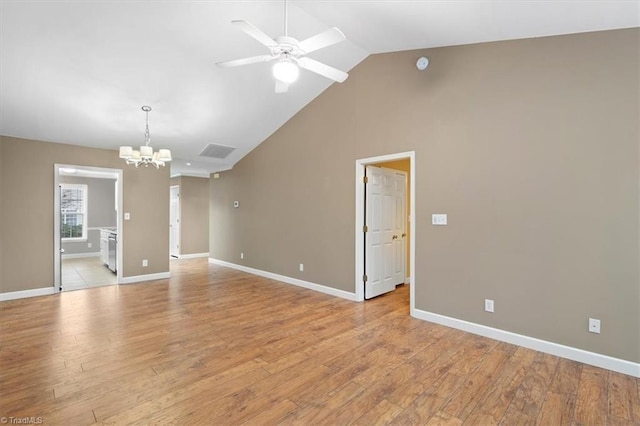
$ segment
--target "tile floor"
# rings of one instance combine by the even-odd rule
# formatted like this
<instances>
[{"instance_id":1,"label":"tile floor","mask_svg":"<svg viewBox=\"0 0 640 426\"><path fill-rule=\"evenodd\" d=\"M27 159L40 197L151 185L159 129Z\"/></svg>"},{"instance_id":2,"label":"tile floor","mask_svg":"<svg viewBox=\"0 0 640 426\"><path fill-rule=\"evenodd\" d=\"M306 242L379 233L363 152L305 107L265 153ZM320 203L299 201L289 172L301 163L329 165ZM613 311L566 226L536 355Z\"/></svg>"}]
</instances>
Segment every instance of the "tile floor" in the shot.
<instances>
[{"instance_id":1,"label":"tile floor","mask_svg":"<svg viewBox=\"0 0 640 426\"><path fill-rule=\"evenodd\" d=\"M118 284L116 274L112 272L101 262L100 257L88 257L86 258L68 258L62 260L62 287L63 291L77 290Z\"/></svg>"}]
</instances>

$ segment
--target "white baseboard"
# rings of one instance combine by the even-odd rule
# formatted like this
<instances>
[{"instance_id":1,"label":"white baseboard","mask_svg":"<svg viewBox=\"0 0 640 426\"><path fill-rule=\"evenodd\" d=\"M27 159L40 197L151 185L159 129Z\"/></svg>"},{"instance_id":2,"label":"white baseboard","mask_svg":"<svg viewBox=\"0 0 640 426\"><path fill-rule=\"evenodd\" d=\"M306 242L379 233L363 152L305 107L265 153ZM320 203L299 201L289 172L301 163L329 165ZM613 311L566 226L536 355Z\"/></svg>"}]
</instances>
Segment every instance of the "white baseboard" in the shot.
<instances>
[{"instance_id":1,"label":"white baseboard","mask_svg":"<svg viewBox=\"0 0 640 426\"><path fill-rule=\"evenodd\" d=\"M78 253L70 253L68 254L64 253L61 255L62 259L75 258L85 258L96 257L100 257L100 252L98 251L99 252Z\"/></svg>"},{"instance_id":2,"label":"white baseboard","mask_svg":"<svg viewBox=\"0 0 640 426\"><path fill-rule=\"evenodd\" d=\"M640 378L640 364L608 356L527 336L470 322L422 310L414 309L411 315L416 318L446 326L520 346L602 368Z\"/></svg>"},{"instance_id":3,"label":"white baseboard","mask_svg":"<svg viewBox=\"0 0 640 426\"><path fill-rule=\"evenodd\" d=\"M250 274L256 275L290 284L323 293L338 297L352 301L356 301L356 295L353 293L306 281L269 272L231 263L213 258L209 258L209 263L215 264L249 273Z\"/></svg>"},{"instance_id":4,"label":"white baseboard","mask_svg":"<svg viewBox=\"0 0 640 426\"><path fill-rule=\"evenodd\" d=\"M182 254L178 256L178 259L186 259L203 258L207 258L209 257L209 253L207 251L206 253L202 253L186 254L182 255Z\"/></svg>"},{"instance_id":5,"label":"white baseboard","mask_svg":"<svg viewBox=\"0 0 640 426\"><path fill-rule=\"evenodd\" d=\"M43 288L27 290L11 292L4 293L0 293L0 301L6 301L39 296L50 295L55 294L54 287L46 287Z\"/></svg>"},{"instance_id":6,"label":"white baseboard","mask_svg":"<svg viewBox=\"0 0 640 426\"><path fill-rule=\"evenodd\" d=\"M127 277L123 277L119 283L120 284L130 284L147 281L166 279L170 278L170 272L164 272L160 273L149 274Z\"/></svg>"}]
</instances>

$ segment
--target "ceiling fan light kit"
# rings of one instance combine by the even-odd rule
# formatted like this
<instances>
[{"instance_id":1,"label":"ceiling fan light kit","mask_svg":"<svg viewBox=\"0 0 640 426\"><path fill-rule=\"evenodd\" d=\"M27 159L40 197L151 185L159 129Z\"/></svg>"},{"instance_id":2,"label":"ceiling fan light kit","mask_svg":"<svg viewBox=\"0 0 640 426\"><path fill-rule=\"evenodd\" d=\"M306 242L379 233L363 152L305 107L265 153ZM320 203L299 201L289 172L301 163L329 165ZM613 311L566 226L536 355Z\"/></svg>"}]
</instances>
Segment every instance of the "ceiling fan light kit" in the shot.
<instances>
[{"instance_id":1,"label":"ceiling fan light kit","mask_svg":"<svg viewBox=\"0 0 640 426\"><path fill-rule=\"evenodd\" d=\"M276 79L288 84L295 82L298 78L299 74L299 67L288 58L284 58L279 61L275 63L272 69L273 75Z\"/></svg>"},{"instance_id":2,"label":"ceiling fan light kit","mask_svg":"<svg viewBox=\"0 0 640 426\"><path fill-rule=\"evenodd\" d=\"M154 152L152 147L149 145L151 140L148 123L148 114L152 107L146 105L141 108L146 114L145 145L140 146L139 150L135 150L130 146L121 146L119 149L119 157L126 161L126 165L133 165L137 168L141 165L147 166L152 165L158 169L160 166L165 167L166 163L172 161L171 151L168 149L160 149L156 152Z\"/></svg>"},{"instance_id":3,"label":"ceiling fan light kit","mask_svg":"<svg viewBox=\"0 0 640 426\"><path fill-rule=\"evenodd\" d=\"M347 73L305 56L309 53L327 47L345 40L345 36L339 29L334 27L300 42L292 37L288 36L287 27L287 1L284 1L284 35L274 39L250 23L242 20L232 21L232 24L262 44L270 50L270 55L262 55L228 61L218 62L217 65L224 68L233 67L277 60L272 69L273 74L276 81L276 93L283 93L287 91L289 84L295 82L299 74L299 68L303 68L337 82L343 82L348 77Z\"/></svg>"}]
</instances>

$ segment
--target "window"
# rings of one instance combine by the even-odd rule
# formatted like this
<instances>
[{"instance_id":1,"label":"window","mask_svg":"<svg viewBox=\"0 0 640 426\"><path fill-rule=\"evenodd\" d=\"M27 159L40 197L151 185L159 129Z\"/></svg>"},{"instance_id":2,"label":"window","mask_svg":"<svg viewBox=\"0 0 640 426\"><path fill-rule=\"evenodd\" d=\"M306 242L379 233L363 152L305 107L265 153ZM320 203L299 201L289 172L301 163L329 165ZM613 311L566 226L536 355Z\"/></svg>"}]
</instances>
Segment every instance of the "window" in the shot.
<instances>
[{"instance_id":1,"label":"window","mask_svg":"<svg viewBox=\"0 0 640 426\"><path fill-rule=\"evenodd\" d=\"M61 192L60 196L61 206L61 236L64 241L79 240L87 240L87 228L86 224L87 214L87 185L69 184L60 184Z\"/></svg>"}]
</instances>

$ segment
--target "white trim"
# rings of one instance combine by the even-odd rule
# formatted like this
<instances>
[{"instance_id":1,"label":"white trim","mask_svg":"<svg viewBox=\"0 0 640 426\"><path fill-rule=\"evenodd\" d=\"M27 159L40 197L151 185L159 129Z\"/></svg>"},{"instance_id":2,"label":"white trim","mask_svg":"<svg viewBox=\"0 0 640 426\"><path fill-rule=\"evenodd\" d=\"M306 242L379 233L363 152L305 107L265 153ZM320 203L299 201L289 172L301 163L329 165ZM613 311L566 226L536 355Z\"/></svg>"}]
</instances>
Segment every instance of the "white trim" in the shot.
<instances>
[{"instance_id":1,"label":"white trim","mask_svg":"<svg viewBox=\"0 0 640 426\"><path fill-rule=\"evenodd\" d=\"M203 252L205 253L200 253L186 254L177 256L178 259L185 259L204 258L208 258L209 256L209 252Z\"/></svg>"},{"instance_id":2,"label":"white trim","mask_svg":"<svg viewBox=\"0 0 640 426\"><path fill-rule=\"evenodd\" d=\"M238 270L251 274L260 276L293 285L316 291L338 297L352 301L356 301L356 294L323 285L310 282L269 272L256 269L212 258L208 258L208 262L213 264Z\"/></svg>"},{"instance_id":3,"label":"white trim","mask_svg":"<svg viewBox=\"0 0 640 426\"><path fill-rule=\"evenodd\" d=\"M51 295L55 293L54 287L47 287L41 288L28 290L18 291L4 293L0 293L0 301L7 301L25 298L34 297L40 296Z\"/></svg>"},{"instance_id":4,"label":"white trim","mask_svg":"<svg viewBox=\"0 0 640 426\"><path fill-rule=\"evenodd\" d=\"M411 314L415 318L439 324L516 345L576 361L640 378L640 364L608 356L531 337L470 322L418 309L414 309Z\"/></svg>"},{"instance_id":5,"label":"white trim","mask_svg":"<svg viewBox=\"0 0 640 426\"><path fill-rule=\"evenodd\" d=\"M81 258L100 257L100 252L89 252L85 253L70 253L68 254L64 253L61 255L62 259L79 258Z\"/></svg>"},{"instance_id":6,"label":"white trim","mask_svg":"<svg viewBox=\"0 0 640 426\"><path fill-rule=\"evenodd\" d=\"M409 277L410 291L410 313L413 314L415 307L415 282L416 278L415 273L415 255L416 233L417 224L415 220L416 192L416 170L415 151L410 151L406 152L367 158L356 160L355 167L355 251L355 291L356 301L364 301L364 288L362 278L364 274L364 241L362 237L362 229L364 225L364 206L365 204L364 193L361 189L363 179L366 165L398 160L408 159L410 162L410 171L409 175L410 185L410 200L409 219L411 224L410 229L410 245L409 249L410 263L410 271L413 275Z\"/></svg>"},{"instance_id":7,"label":"white trim","mask_svg":"<svg viewBox=\"0 0 640 426\"><path fill-rule=\"evenodd\" d=\"M405 279L405 284L410 284L411 282L411 277L409 276L408 275Z\"/></svg>"},{"instance_id":8,"label":"white trim","mask_svg":"<svg viewBox=\"0 0 640 426\"><path fill-rule=\"evenodd\" d=\"M119 284L132 284L140 282L150 281L157 280L166 279L170 278L170 272L163 272L159 273L140 275L136 276L124 277L119 281Z\"/></svg>"}]
</instances>

